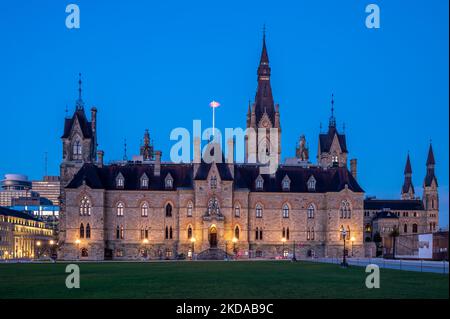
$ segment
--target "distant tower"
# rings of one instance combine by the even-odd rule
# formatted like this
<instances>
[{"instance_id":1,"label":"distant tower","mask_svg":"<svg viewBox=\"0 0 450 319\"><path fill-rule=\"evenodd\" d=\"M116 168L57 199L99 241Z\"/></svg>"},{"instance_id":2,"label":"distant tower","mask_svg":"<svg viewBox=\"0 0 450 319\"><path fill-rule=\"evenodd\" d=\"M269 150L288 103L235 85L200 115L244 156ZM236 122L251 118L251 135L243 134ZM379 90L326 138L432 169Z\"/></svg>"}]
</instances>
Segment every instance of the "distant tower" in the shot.
<instances>
[{"instance_id":1,"label":"distant tower","mask_svg":"<svg viewBox=\"0 0 450 319\"><path fill-rule=\"evenodd\" d=\"M298 144L296 148L296 157L302 161L308 161L309 159L309 150L306 141L305 135L301 135Z\"/></svg>"},{"instance_id":2,"label":"distant tower","mask_svg":"<svg viewBox=\"0 0 450 319\"><path fill-rule=\"evenodd\" d=\"M150 139L150 137L148 129L146 129L144 135L144 142L142 146L140 148L140 155L144 158L142 159L146 161L155 159L154 158L154 149Z\"/></svg>"},{"instance_id":3,"label":"distant tower","mask_svg":"<svg viewBox=\"0 0 450 319\"><path fill-rule=\"evenodd\" d=\"M341 134L337 131L336 124L336 119L334 113L334 95L332 95L331 104L331 115L329 121L328 132L323 134L319 134L319 143L318 154L317 159L320 166L325 167L347 167L347 158L348 152L346 144L346 138L345 134Z\"/></svg>"},{"instance_id":4,"label":"distant tower","mask_svg":"<svg viewBox=\"0 0 450 319\"><path fill-rule=\"evenodd\" d=\"M414 187L412 181L412 171L409 154L408 152L405 168L404 171L404 182L402 187L401 198L404 199L413 199L415 198L415 194Z\"/></svg>"},{"instance_id":5,"label":"distant tower","mask_svg":"<svg viewBox=\"0 0 450 319\"><path fill-rule=\"evenodd\" d=\"M438 188L438 184L437 179L435 175L435 161L433 149L431 143L430 143L426 165L426 174L423 185L423 200L425 208L427 212L427 225L428 231L435 231L438 226L439 204Z\"/></svg>"},{"instance_id":6,"label":"distant tower","mask_svg":"<svg viewBox=\"0 0 450 319\"><path fill-rule=\"evenodd\" d=\"M247 118L247 128L254 128L256 135L251 141L251 137L246 137L246 158L247 162L258 162L258 158L254 156L260 152L270 156L275 156L280 164L281 152L281 133L279 105L274 103L270 81L271 69L269 65L269 61L265 38L265 31L264 29L263 38L262 51L259 66L257 72L257 79L258 85L254 103L248 107ZM275 140L271 140L270 129L276 129ZM258 129L262 129L263 133L258 132Z\"/></svg>"}]
</instances>

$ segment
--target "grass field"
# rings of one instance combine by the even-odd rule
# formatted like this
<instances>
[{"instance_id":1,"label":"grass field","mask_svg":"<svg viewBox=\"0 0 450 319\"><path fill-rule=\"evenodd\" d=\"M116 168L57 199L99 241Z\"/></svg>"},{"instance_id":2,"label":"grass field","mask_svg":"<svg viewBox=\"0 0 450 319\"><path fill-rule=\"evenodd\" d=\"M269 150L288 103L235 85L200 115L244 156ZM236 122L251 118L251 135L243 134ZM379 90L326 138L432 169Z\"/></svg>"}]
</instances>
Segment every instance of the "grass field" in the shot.
<instances>
[{"instance_id":1,"label":"grass field","mask_svg":"<svg viewBox=\"0 0 450 319\"><path fill-rule=\"evenodd\" d=\"M65 285L65 264L0 264L0 298L449 298L449 275L380 269L381 287L377 289L366 289L365 284L366 273L362 267L352 267L348 269L342 269L338 265L302 262L293 263L286 261L260 261L256 262L163 262L141 263L80 263L81 283L80 289L67 289Z\"/></svg>"}]
</instances>

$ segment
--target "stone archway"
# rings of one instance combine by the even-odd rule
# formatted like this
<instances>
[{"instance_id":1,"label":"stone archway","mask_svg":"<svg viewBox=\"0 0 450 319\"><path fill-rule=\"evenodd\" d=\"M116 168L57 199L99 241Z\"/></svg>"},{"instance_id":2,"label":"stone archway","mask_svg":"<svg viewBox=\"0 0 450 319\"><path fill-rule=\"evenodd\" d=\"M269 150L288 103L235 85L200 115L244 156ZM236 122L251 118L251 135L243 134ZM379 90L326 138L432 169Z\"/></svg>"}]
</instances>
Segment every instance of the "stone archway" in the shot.
<instances>
[{"instance_id":1,"label":"stone archway","mask_svg":"<svg viewBox=\"0 0 450 319\"><path fill-rule=\"evenodd\" d=\"M216 248L217 246L217 229L215 225L212 225L209 230L209 240L210 248Z\"/></svg>"}]
</instances>

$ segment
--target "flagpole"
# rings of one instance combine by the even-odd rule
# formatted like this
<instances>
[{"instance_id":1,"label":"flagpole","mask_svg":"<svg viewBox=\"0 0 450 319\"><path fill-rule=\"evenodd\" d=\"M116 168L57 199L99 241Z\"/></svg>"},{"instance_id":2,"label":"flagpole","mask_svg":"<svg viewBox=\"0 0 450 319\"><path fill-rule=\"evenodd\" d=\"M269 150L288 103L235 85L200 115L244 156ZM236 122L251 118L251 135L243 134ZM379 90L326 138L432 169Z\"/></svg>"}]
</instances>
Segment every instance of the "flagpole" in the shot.
<instances>
[{"instance_id":1,"label":"flagpole","mask_svg":"<svg viewBox=\"0 0 450 319\"><path fill-rule=\"evenodd\" d=\"M212 119L213 126L213 130L212 134L213 136L213 140L214 142L215 132L215 107L211 108L213 109L213 121Z\"/></svg>"}]
</instances>

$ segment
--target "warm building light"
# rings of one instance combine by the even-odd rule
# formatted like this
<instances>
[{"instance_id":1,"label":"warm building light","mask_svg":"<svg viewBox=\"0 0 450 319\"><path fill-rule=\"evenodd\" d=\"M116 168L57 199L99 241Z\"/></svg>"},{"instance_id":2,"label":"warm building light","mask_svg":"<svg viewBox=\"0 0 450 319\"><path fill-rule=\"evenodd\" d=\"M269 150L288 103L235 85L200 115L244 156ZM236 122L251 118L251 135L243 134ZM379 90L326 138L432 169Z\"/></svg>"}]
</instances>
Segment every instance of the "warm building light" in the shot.
<instances>
[{"instance_id":1,"label":"warm building light","mask_svg":"<svg viewBox=\"0 0 450 319\"><path fill-rule=\"evenodd\" d=\"M196 240L193 236L191 239L192 244L193 243L197 242L196 241Z\"/></svg>"},{"instance_id":2,"label":"warm building light","mask_svg":"<svg viewBox=\"0 0 450 319\"><path fill-rule=\"evenodd\" d=\"M284 236L282 239L282 242L286 242L286 238Z\"/></svg>"},{"instance_id":3,"label":"warm building light","mask_svg":"<svg viewBox=\"0 0 450 319\"><path fill-rule=\"evenodd\" d=\"M74 242L78 245L78 243L79 245L81 241L78 239Z\"/></svg>"},{"instance_id":4,"label":"warm building light","mask_svg":"<svg viewBox=\"0 0 450 319\"><path fill-rule=\"evenodd\" d=\"M36 244L37 246L41 246L41 242L39 241L37 241Z\"/></svg>"},{"instance_id":5,"label":"warm building light","mask_svg":"<svg viewBox=\"0 0 450 319\"><path fill-rule=\"evenodd\" d=\"M50 245L54 245L54 241L52 240L50 240L49 243Z\"/></svg>"},{"instance_id":6,"label":"warm building light","mask_svg":"<svg viewBox=\"0 0 450 319\"><path fill-rule=\"evenodd\" d=\"M237 243L238 239L235 237L233 237L232 241L233 243Z\"/></svg>"},{"instance_id":7,"label":"warm building light","mask_svg":"<svg viewBox=\"0 0 450 319\"><path fill-rule=\"evenodd\" d=\"M355 241L355 237L352 236L351 239L352 243L353 242Z\"/></svg>"},{"instance_id":8,"label":"warm building light","mask_svg":"<svg viewBox=\"0 0 450 319\"><path fill-rule=\"evenodd\" d=\"M143 238L143 244L148 244L149 242L149 240L145 238L144 240Z\"/></svg>"}]
</instances>

